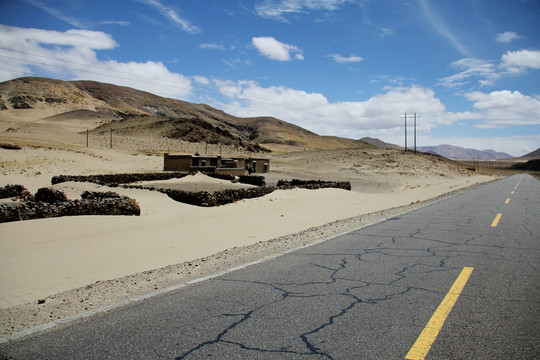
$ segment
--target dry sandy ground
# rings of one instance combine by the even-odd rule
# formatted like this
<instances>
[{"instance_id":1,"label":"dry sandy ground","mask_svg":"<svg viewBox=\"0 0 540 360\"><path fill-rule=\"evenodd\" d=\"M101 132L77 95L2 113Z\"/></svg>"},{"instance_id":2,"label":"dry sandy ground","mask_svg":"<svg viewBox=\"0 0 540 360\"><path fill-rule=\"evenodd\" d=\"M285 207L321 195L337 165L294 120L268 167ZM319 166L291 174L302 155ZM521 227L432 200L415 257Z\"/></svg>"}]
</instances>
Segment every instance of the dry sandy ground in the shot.
<instances>
[{"instance_id":1,"label":"dry sandy ground","mask_svg":"<svg viewBox=\"0 0 540 360\"><path fill-rule=\"evenodd\" d=\"M336 189L308 190L301 189L279 190L260 198L241 201L216 208L201 208L176 202L161 193L136 189L108 188L92 184L71 182L55 185L74 200L84 190L115 191L137 200L142 210L141 217L119 216L79 216L0 224L0 332L5 336L29 328L133 299L147 293L183 283L277 253L308 244L391 217L449 193L495 179L490 176L475 175L439 158L375 149L309 151L271 156L271 172L266 175L267 183L274 184L277 180L295 178L352 181L352 192ZM0 186L10 183L25 185L33 194L39 187L50 186L50 177L61 174L83 174L162 171L162 155L149 155L134 151L132 147L109 149L105 147L85 147L66 141L62 143L54 133L68 130L55 128L42 137L51 148L26 146L19 150L0 149L1 175ZM177 188L213 190L237 185L199 175L168 181L169 185ZM19 137L17 143L36 143L35 131L25 130L34 136ZM14 142L13 132L0 133L0 142Z\"/></svg>"}]
</instances>

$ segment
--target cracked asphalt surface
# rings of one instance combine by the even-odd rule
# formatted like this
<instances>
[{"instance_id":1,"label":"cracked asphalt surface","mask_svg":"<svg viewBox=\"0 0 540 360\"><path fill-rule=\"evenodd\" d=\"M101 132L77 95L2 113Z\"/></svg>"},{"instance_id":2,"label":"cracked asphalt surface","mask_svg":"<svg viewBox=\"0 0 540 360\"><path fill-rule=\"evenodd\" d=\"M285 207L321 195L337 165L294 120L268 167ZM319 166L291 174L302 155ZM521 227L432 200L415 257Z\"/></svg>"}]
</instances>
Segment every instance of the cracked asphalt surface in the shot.
<instances>
[{"instance_id":1,"label":"cracked asphalt surface","mask_svg":"<svg viewBox=\"0 0 540 360\"><path fill-rule=\"evenodd\" d=\"M425 359L540 359L540 180L525 174L510 177L469 191L404 215L277 258L169 293L0 346L0 358L9 359L199 359L212 357L220 359L403 359L464 267L473 267L474 271ZM497 228L490 226L497 213L503 213ZM519 182L514 195L509 194Z\"/></svg>"}]
</instances>

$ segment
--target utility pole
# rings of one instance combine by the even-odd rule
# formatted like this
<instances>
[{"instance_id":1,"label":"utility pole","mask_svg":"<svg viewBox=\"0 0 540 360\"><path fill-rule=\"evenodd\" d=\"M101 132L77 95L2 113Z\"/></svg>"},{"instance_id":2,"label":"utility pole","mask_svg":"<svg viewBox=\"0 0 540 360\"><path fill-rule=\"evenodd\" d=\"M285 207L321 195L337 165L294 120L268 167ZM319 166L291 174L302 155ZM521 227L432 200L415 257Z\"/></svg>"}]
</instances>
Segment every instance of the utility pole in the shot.
<instances>
[{"instance_id":1,"label":"utility pole","mask_svg":"<svg viewBox=\"0 0 540 360\"><path fill-rule=\"evenodd\" d=\"M416 113L414 113L414 153L416 153Z\"/></svg>"},{"instance_id":2,"label":"utility pole","mask_svg":"<svg viewBox=\"0 0 540 360\"><path fill-rule=\"evenodd\" d=\"M404 140L405 146L405 152L407 152L407 115L405 112L404 117L404 122L405 126L404 126L405 142Z\"/></svg>"}]
</instances>

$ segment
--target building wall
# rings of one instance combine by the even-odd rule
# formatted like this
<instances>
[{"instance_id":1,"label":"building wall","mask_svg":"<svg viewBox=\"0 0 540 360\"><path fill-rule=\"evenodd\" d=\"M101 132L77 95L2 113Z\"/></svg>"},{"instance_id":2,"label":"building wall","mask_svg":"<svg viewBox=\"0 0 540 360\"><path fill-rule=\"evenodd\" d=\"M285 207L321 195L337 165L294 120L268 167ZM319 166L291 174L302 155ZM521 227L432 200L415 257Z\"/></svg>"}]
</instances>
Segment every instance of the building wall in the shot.
<instances>
[{"instance_id":1,"label":"building wall","mask_svg":"<svg viewBox=\"0 0 540 360\"><path fill-rule=\"evenodd\" d=\"M164 154L164 171L190 171L191 163L191 155L174 155Z\"/></svg>"},{"instance_id":2,"label":"building wall","mask_svg":"<svg viewBox=\"0 0 540 360\"><path fill-rule=\"evenodd\" d=\"M252 173L262 173L270 171L270 163L269 159L261 159L249 158L251 159L246 159L247 167L248 165L248 170Z\"/></svg>"},{"instance_id":3,"label":"building wall","mask_svg":"<svg viewBox=\"0 0 540 360\"><path fill-rule=\"evenodd\" d=\"M220 156L203 156L181 155L170 155L166 153L164 155L164 171L208 171L213 172L217 169L222 173L229 171L227 170L223 170ZM235 171L230 170L236 175L245 169L252 173L262 173L270 171L270 163L269 159L251 158L246 159L238 157L234 157L233 159L239 161Z\"/></svg>"}]
</instances>

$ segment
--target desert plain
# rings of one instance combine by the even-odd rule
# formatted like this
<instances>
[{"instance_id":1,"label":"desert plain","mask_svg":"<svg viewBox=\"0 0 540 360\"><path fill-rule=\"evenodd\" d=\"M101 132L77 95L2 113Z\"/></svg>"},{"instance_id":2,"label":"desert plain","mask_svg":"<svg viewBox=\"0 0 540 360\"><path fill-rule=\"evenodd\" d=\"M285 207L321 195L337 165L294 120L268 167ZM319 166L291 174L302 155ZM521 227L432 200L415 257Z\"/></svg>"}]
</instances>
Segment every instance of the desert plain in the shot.
<instances>
[{"instance_id":1,"label":"desert plain","mask_svg":"<svg viewBox=\"0 0 540 360\"><path fill-rule=\"evenodd\" d=\"M297 147L275 146L272 152L252 155L270 159L270 172L264 174L267 185L275 185L279 179L313 179L351 182L352 190L330 189L309 190L305 189L278 190L265 196L211 208L199 207L176 202L162 193L142 189L110 188L91 183L67 182L52 187L63 191L71 200L79 198L83 191L113 191L136 200L141 208L141 216L78 216L0 223L0 332L5 336L37 326L131 301L136 297L182 284L313 243L384 220L482 183L496 179L493 175L475 173L456 163L437 156L380 148L366 144L348 148L305 149ZM140 133L135 136L109 135L93 133L87 136L85 129L100 124L100 119L90 118L83 113L49 119L44 112L8 110L0 113L0 144L18 145L18 149L0 148L0 185L22 184L32 193L43 187L51 187L52 176L152 172L161 172L163 168L163 153L182 154L205 153L247 156L251 154L236 148L157 138L151 134ZM209 191L246 186L197 174L167 181L169 186L189 191Z\"/></svg>"}]
</instances>

